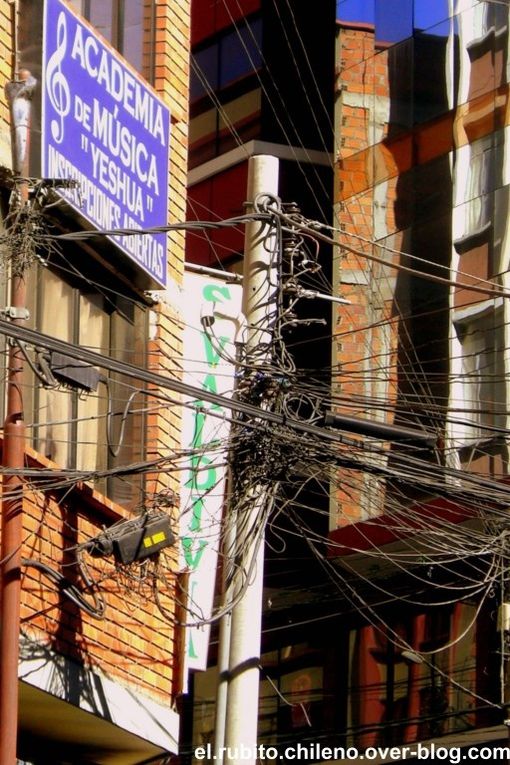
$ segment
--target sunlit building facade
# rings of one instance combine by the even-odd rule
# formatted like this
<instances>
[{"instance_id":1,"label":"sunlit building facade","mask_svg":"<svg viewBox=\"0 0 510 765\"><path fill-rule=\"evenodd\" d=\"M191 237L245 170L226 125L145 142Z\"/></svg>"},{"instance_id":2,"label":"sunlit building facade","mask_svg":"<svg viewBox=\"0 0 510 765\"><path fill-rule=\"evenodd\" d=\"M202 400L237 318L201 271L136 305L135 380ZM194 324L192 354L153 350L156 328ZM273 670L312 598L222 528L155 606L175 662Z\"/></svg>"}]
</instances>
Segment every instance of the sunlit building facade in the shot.
<instances>
[{"instance_id":1,"label":"sunlit building facade","mask_svg":"<svg viewBox=\"0 0 510 765\"><path fill-rule=\"evenodd\" d=\"M347 580L354 575L368 622L351 632L347 728L349 740L360 746L440 741L446 746L492 745L505 737L504 714L506 654L503 624L496 619L498 607L506 598L505 567L497 547L505 515L489 503L507 477L507 340L506 303L508 180L506 176L508 76L507 63L509 10L504 2L358 2L337 2L335 129L338 144L335 189L335 218L342 247L341 264L336 273L338 290L353 303L336 311L333 384L338 410L377 422L397 424L435 435L432 449L415 441L381 436L368 441L374 451L367 474L342 473L332 494L332 554Z\"/></svg>"},{"instance_id":2,"label":"sunlit building facade","mask_svg":"<svg viewBox=\"0 0 510 765\"><path fill-rule=\"evenodd\" d=\"M280 747L296 743L346 747L398 746L403 758L412 760L417 744L456 747L461 757L471 745L493 747L506 742L504 706L507 640L497 609L506 598L503 535L508 459L507 427L508 115L509 8L506 3L467 0L340 0L318 13L297 15L297 3L218 3L205 9L196 1L191 105L190 208L197 219L212 211L221 218L240 213L244 199L243 155L247 147L272 153L266 141L276 141L282 157L289 146L328 150L333 177L325 206L302 206L303 215L331 223L336 243L328 254L335 294L351 302L333 307L331 322L331 408L339 414L428 434L430 440L377 436L353 439L342 455L355 455L358 464L335 472L322 505L315 494L297 504L329 511L329 546L320 525L308 534L309 548L320 538L311 557L290 535L276 553L268 546L259 713L259 742ZM196 746L214 742L216 676L214 666L195 677L192 743ZM238 261L242 243L239 232L188 242L188 258L223 268ZM309 63L317 53L317 38L324 60L334 46L334 81L317 68L315 81L309 79ZM296 345L303 367L314 367L306 337ZM317 125L314 118L323 111L319 96L331 118ZM278 13L290 11L285 27L279 26ZM312 560L318 560L328 576L319 577ZM299 575L289 561L301 561ZM335 42L330 35L336 11Z\"/></svg>"},{"instance_id":3,"label":"sunlit building facade","mask_svg":"<svg viewBox=\"0 0 510 765\"><path fill-rule=\"evenodd\" d=\"M2 429L2 595L13 578L19 579L19 714L0 733L3 761L12 761L4 748L14 740L19 763L117 763L165 762L178 750L179 716L175 704L182 687L182 631L176 630L177 554L174 537L179 480L172 471L153 467L180 448L180 410L178 405L161 407L150 398L159 388L123 372L127 364L144 374L179 375L182 350L180 301L185 243L181 232L148 241L136 236L129 241L97 236L98 228L150 228L156 208L161 226L185 219L188 114L189 2L168 3L157 0L0 1L1 50L0 79L0 175L2 262L1 285L2 315L5 319L13 274L22 274L26 297L20 323L42 340L67 343L59 362L52 348L26 343L14 366L23 370L16 382L23 411L9 412L7 358L15 341L2 344L1 417L23 422L22 474L15 499L16 511L10 510L9 461L6 430ZM90 543L111 527L138 532L155 513L161 526L150 530L147 550L161 547L158 578L153 555L142 564L138 553L124 566L110 543L96 556ZM22 239L31 241L31 257L21 265L20 250L12 245L13 218L23 215ZM121 364L118 372L76 359L84 349ZM63 242L38 237L42 231L55 235L88 232L88 240ZM4 555L13 533L7 531L12 514L21 519L19 544ZM2 644L2 671L16 666L6 640ZM15 681L1 707L18 709ZM39 482L41 473L57 478ZM4 567L14 560L14 573Z\"/></svg>"}]
</instances>

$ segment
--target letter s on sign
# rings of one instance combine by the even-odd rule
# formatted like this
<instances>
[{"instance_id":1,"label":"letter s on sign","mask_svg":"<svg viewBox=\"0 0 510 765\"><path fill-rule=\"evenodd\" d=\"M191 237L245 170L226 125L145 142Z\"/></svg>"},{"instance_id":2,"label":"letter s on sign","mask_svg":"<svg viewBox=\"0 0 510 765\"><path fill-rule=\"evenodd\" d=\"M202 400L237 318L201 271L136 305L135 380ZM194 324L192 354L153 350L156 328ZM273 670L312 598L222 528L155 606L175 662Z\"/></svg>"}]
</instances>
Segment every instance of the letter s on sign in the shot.
<instances>
[{"instance_id":1,"label":"letter s on sign","mask_svg":"<svg viewBox=\"0 0 510 765\"><path fill-rule=\"evenodd\" d=\"M205 300L212 302L223 302L225 298L230 301L231 297L229 288L225 286L221 287L217 285L210 284L205 286L202 293Z\"/></svg>"}]
</instances>

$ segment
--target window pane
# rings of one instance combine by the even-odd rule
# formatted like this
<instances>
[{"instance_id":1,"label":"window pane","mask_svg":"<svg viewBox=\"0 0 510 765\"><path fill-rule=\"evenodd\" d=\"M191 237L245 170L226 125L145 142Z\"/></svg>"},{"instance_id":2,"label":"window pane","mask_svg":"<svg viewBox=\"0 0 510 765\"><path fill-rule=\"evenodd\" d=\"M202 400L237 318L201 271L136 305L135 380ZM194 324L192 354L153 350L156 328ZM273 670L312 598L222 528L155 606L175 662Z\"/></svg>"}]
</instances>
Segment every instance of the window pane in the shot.
<instances>
[{"instance_id":1,"label":"window pane","mask_svg":"<svg viewBox=\"0 0 510 765\"><path fill-rule=\"evenodd\" d=\"M413 32L413 4L412 0L378 0L376 4L375 25L376 39L381 42L390 43L398 42L406 39L412 36Z\"/></svg>"},{"instance_id":2,"label":"window pane","mask_svg":"<svg viewBox=\"0 0 510 765\"><path fill-rule=\"evenodd\" d=\"M83 14L108 41L112 43L133 66L137 70L150 78L152 37L152 24L153 0L90 0L86 2L82 0Z\"/></svg>"},{"instance_id":3,"label":"window pane","mask_svg":"<svg viewBox=\"0 0 510 765\"><path fill-rule=\"evenodd\" d=\"M444 22L449 17L448 0L416 0L414 6L414 25L415 29L423 31L427 30L436 25L440 22Z\"/></svg>"},{"instance_id":4,"label":"window pane","mask_svg":"<svg viewBox=\"0 0 510 765\"><path fill-rule=\"evenodd\" d=\"M368 24L374 24L375 20L375 0L337 0L337 10L336 15L339 20L345 22L362 22Z\"/></svg>"},{"instance_id":5,"label":"window pane","mask_svg":"<svg viewBox=\"0 0 510 765\"><path fill-rule=\"evenodd\" d=\"M219 86L223 87L251 73L260 67L262 63L262 54L261 50L262 40L262 24L260 19L247 23L247 26L241 27L225 36L220 42L220 65Z\"/></svg>"},{"instance_id":6,"label":"window pane","mask_svg":"<svg viewBox=\"0 0 510 765\"><path fill-rule=\"evenodd\" d=\"M91 23L108 41L113 42L113 0L91 0L90 4L90 8L88 16Z\"/></svg>"},{"instance_id":7,"label":"window pane","mask_svg":"<svg viewBox=\"0 0 510 765\"><path fill-rule=\"evenodd\" d=\"M106 409L106 392L104 386L100 385L97 393L84 396L78 401L77 450L77 469L104 469L107 465L106 440L106 424L104 416ZM79 344L103 355L108 353L109 318L104 308L102 296L96 294L86 295L80 294Z\"/></svg>"},{"instance_id":8,"label":"window pane","mask_svg":"<svg viewBox=\"0 0 510 765\"><path fill-rule=\"evenodd\" d=\"M143 27L144 5L143 0L125 0L124 7L122 38L121 51L126 59L140 72L142 69L143 33Z\"/></svg>"},{"instance_id":9,"label":"window pane","mask_svg":"<svg viewBox=\"0 0 510 765\"><path fill-rule=\"evenodd\" d=\"M121 375L109 374L110 385L109 408L114 414L110 422L110 439L109 466L123 465L138 461L143 456L144 418L141 412L146 403L146 399L136 392L144 386L140 382ZM110 353L113 358L142 367L145 363L145 343L142 329L144 325L144 313L126 301L121 301L117 311L112 314L110 328ZM135 476L128 479L112 478L108 480L108 496L125 507L132 508L139 502L141 483Z\"/></svg>"},{"instance_id":10,"label":"window pane","mask_svg":"<svg viewBox=\"0 0 510 765\"><path fill-rule=\"evenodd\" d=\"M377 58L381 59L381 64L376 63L376 67L388 72L388 92L390 103L387 132L389 140L394 139L403 132L407 132L413 126L413 69L414 41L412 38L397 45L391 46L388 50L378 54Z\"/></svg>"},{"instance_id":11,"label":"window pane","mask_svg":"<svg viewBox=\"0 0 510 765\"><path fill-rule=\"evenodd\" d=\"M190 97L192 101L197 99L209 92L218 88L218 45L216 44L203 49L192 56L191 76L191 90Z\"/></svg>"},{"instance_id":12,"label":"window pane","mask_svg":"<svg viewBox=\"0 0 510 765\"><path fill-rule=\"evenodd\" d=\"M466 413L464 417L464 436L467 443L481 439L488 439L494 436L491 427L505 428L505 393L502 345L502 315L498 310L493 313L471 322L460 325L457 329L462 345L462 370L461 374L462 392L460 407L465 407Z\"/></svg>"},{"instance_id":13,"label":"window pane","mask_svg":"<svg viewBox=\"0 0 510 765\"><path fill-rule=\"evenodd\" d=\"M416 123L427 121L447 112L450 107L448 99L449 47L449 22L428 29L427 34L418 32L414 36L414 70L415 74L414 89L414 119Z\"/></svg>"},{"instance_id":14,"label":"window pane","mask_svg":"<svg viewBox=\"0 0 510 765\"><path fill-rule=\"evenodd\" d=\"M36 449L50 459L64 467L70 466L72 455L70 432L70 423L72 419L72 391L57 389L46 389L39 386L36 393L36 401L38 401L38 411L37 415L39 426L36 431ZM73 321L73 289L48 269L41 269L39 306L58 306L58 311L41 310L38 323L40 331L56 338L69 342L73 341L72 325Z\"/></svg>"}]
</instances>

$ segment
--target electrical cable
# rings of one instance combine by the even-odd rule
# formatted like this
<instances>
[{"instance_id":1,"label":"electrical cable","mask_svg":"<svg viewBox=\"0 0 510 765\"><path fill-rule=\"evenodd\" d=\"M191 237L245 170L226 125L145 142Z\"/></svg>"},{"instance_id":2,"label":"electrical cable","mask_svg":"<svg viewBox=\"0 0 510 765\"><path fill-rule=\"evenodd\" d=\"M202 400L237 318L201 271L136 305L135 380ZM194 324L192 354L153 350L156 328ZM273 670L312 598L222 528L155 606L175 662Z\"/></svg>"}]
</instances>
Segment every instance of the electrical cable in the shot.
<instances>
[{"instance_id":1,"label":"electrical cable","mask_svg":"<svg viewBox=\"0 0 510 765\"><path fill-rule=\"evenodd\" d=\"M443 485L443 494L448 497L456 496L463 500L470 499L471 502L477 494L498 489L495 498L491 497L489 505L493 505L495 517L503 516L503 505L507 501L508 491L503 487L495 482L467 477L452 470L445 471L443 467L438 466L432 470L428 462L417 460L408 455L391 455L394 461L391 469L367 462L367 456L363 454L363 450L349 458L343 454L339 457L332 453L333 440L337 446L347 445L345 439L331 439L326 449L322 443L319 448L319 442L323 440L328 432L318 428L316 430L304 429L297 426L285 416L281 419L273 420L265 415L263 417L259 408L256 415L259 420L264 419L279 429L293 428L294 432L290 441L295 445L298 440L297 435L303 440L308 437L317 439L317 443L313 444L317 451L327 457L329 470L333 469L336 464L363 474L370 473L392 480L399 480L403 483L412 484L418 478L418 485L433 487L435 491L440 491L439 487ZM280 307L277 312L277 319L280 323L279 328L275 333L274 342L274 352L278 359L278 363L271 364L266 371L272 374L279 372L283 375L295 374L295 366L284 346L281 330L286 320L284 310ZM284 232L294 232L297 223L293 219L291 225L278 227L276 241L275 252L282 252L281 239ZM319 225L310 221L305 231L306 236L317 238L317 233L313 226ZM255 416L254 411L245 406L240 412L242 417ZM449 486L444 487L445 476L451 480L458 481L459 485L455 487ZM243 437L237 441L245 450L246 455L250 454L250 445L243 444ZM249 481L252 475L251 468L242 476L241 480ZM133 465L124 467L125 475L132 474ZM458 586L466 592L470 591L469 587L467 583ZM402 531L414 528L408 521L407 526L403 524ZM423 273L414 269L408 269L416 275L423 277ZM285 444L284 433L278 432L271 437L279 435ZM260 349L260 355L264 355L268 349L264 347ZM448 562L445 557L442 562L443 570L448 571L444 564ZM449 286L455 286L458 282L446 281ZM437 555L443 555L440 546L437 550ZM393 265L384 261L380 262L385 266ZM159 466L170 467L160 461ZM482 587L490 583L486 581L481 583ZM365 257L365 253L356 253L361 257ZM125 418L129 410L128 406L125 410ZM380 450L380 454L384 457L384 450ZM426 580L421 578L421 582L425 584ZM396 560L395 556L391 556L392 561ZM506 293L497 293L507 297ZM385 553L381 552L381 557L385 557ZM244 587L249 578L245 578ZM137 391L133 391L131 395L135 395ZM354 482L352 488L357 488ZM488 292L485 288L480 291ZM366 361L372 357L359 361ZM138 472L138 466L134 468ZM402 510L406 507L402 504ZM425 560L424 565L429 563ZM248 363L246 367L251 368ZM452 560L456 559L454 554ZM235 411L235 407L230 407Z\"/></svg>"},{"instance_id":2,"label":"electrical cable","mask_svg":"<svg viewBox=\"0 0 510 765\"><path fill-rule=\"evenodd\" d=\"M37 570L57 585L59 592L92 617L98 619L104 619L106 605L100 593L97 589L96 583L87 575L85 592L81 590L62 574L41 561L23 558L22 565ZM92 604L85 598L85 594L92 596ZM83 572L85 569L80 567Z\"/></svg>"}]
</instances>

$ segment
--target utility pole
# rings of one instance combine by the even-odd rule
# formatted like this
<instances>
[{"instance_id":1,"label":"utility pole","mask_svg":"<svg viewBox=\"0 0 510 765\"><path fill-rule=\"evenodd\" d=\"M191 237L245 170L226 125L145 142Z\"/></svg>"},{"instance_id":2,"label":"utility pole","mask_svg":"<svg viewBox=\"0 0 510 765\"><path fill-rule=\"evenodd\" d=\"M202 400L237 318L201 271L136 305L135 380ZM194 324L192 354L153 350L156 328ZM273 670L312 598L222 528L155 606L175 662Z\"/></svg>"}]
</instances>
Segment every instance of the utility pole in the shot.
<instances>
[{"instance_id":1,"label":"utility pole","mask_svg":"<svg viewBox=\"0 0 510 765\"><path fill-rule=\"evenodd\" d=\"M231 582L228 587L227 596L234 603L231 613L226 616L221 626L219 652L219 675L216 720L215 755L219 763L239 762L239 752L250 753L241 760L247 765L255 765L257 740L264 555L264 527L269 495L267 487L255 484L244 490L241 497L231 488L233 502L231 523L235 524L234 567L231 571ZM246 224L243 284L243 310L247 324L245 366L254 370L269 367L271 363L273 328L276 313L279 270L274 250L276 243L268 225L256 221ZM249 158L247 199L250 212L258 195L278 196L279 163L275 157L260 155ZM223 746L227 751L223 757Z\"/></svg>"},{"instance_id":2,"label":"utility pole","mask_svg":"<svg viewBox=\"0 0 510 765\"><path fill-rule=\"evenodd\" d=\"M13 473L4 476L2 481L0 571L0 765L16 765L18 718L18 675L20 624L23 488L23 481L20 474ZM16 80L7 84L6 93L11 107L13 168L20 177L18 186L13 192L10 214L14 216L14 225L23 227L28 198L28 167L30 124L30 107L35 81L27 70L22 70ZM23 381L23 355L19 345L10 340L8 360L6 415L4 425L2 462L5 467L22 470L24 466L25 448L25 425L23 415L22 385ZM6 312L14 324L22 323L26 318L26 287L22 270L16 269L16 253L11 254L11 300Z\"/></svg>"}]
</instances>

